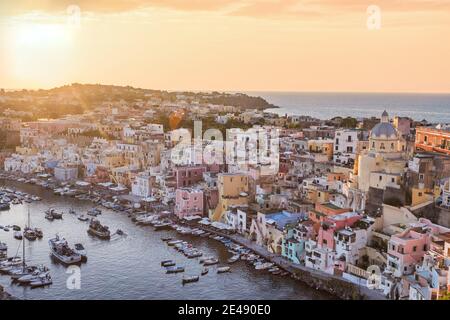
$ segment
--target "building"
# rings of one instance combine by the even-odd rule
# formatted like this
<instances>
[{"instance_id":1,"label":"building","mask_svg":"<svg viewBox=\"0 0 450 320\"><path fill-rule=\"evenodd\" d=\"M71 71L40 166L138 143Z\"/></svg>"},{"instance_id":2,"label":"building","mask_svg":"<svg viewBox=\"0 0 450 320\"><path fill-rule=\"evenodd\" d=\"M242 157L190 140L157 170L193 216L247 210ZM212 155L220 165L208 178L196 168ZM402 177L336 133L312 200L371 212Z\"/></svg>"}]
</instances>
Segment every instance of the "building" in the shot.
<instances>
[{"instance_id":1,"label":"building","mask_svg":"<svg viewBox=\"0 0 450 320\"><path fill-rule=\"evenodd\" d=\"M411 274L415 271L416 265L422 262L423 257L430 247L430 237L425 228L419 227L414 228L409 228L403 232L392 236L388 244L388 256L387 260L389 269L393 272L394 276L399 277Z\"/></svg>"},{"instance_id":2,"label":"building","mask_svg":"<svg viewBox=\"0 0 450 320\"><path fill-rule=\"evenodd\" d=\"M204 202L203 191L199 189L187 188L181 188L176 190L175 201L175 214L180 218L197 215L202 216L204 209Z\"/></svg>"},{"instance_id":3,"label":"building","mask_svg":"<svg viewBox=\"0 0 450 320\"><path fill-rule=\"evenodd\" d=\"M61 181L72 181L77 179L78 177L78 167L74 166L62 166L58 165L58 166L54 168L54 176L56 180Z\"/></svg>"},{"instance_id":4,"label":"building","mask_svg":"<svg viewBox=\"0 0 450 320\"><path fill-rule=\"evenodd\" d=\"M418 150L441 153L443 154L450 155L450 130L446 129L441 129L430 127L418 127L416 129L415 148Z\"/></svg>"},{"instance_id":5,"label":"building","mask_svg":"<svg viewBox=\"0 0 450 320\"><path fill-rule=\"evenodd\" d=\"M139 197L147 198L152 196L152 186L154 185L155 177L150 175L149 173L143 172L136 175L132 183L131 190L132 194Z\"/></svg>"},{"instance_id":6,"label":"building","mask_svg":"<svg viewBox=\"0 0 450 320\"><path fill-rule=\"evenodd\" d=\"M218 221L222 220L224 214L228 209L229 206L244 206L248 204L249 189L249 185L248 176L242 173L220 173L218 176L218 180L219 202L211 217L213 221Z\"/></svg>"},{"instance_id":7,"label":"building","mask_svg":"<svg viewBox=\"0 0 450 320\"><path fill-rule=\"evenodd\" d=\"M342 129L335 132L334 143L334 150L333 161L341 164L354 163L356 155L358 144L358 140L359 131L352 129Z\"/></svg>"}]
</instances>

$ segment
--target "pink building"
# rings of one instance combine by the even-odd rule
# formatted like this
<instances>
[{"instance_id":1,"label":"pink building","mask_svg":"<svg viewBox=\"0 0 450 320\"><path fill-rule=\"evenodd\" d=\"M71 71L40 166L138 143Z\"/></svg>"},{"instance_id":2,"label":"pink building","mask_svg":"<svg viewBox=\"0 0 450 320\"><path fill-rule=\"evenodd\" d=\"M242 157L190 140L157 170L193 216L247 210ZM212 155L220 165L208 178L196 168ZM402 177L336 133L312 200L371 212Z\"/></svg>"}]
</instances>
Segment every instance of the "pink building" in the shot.
<instances>
[{"instance_id":1,"label":"pink building","mask_svg":"<svg viewBox=\"0 0 450 320\"><path fill-rule=\"evenodd\" d=\"M426 228L418 227L408 229L401 233L392 236L388 245L388 254L387 263L389 268L394 272L394 276L399 277L405 274L412 274L415 270L416 265L422 262L424 256L430 247L430 235L427 233Z\"/></svg>"},{"instance_id":2,"label":"pink building","mask_svg":"<svg viewBox=\"0 0 450 320\"><path fill-rule=\"evenodd\" d=\"M187 216L199 215L201 216L203 215L204 205L203 191L202 190L187 188L181 188L176 190L176 196L175 198L176 202L175 209L175 214L180 218Z\"/></svg>"},{"instance_id":3,"label":"pink building","mask_svg":"<svg viewBox=\"0 0 450 320\"><path fill-rule=\"evenodd\" d=\"M351 227L355 222L361 220L362 216L355 212L347 212L332 216L328 216L324 217L324 219L318 232L318 236L317 240L319 248L327 248L331 250L335 250L335 232L345 228L346 227Z\"/></svg>"},{"instance_id":4,"label":"pink building","mask_svg":"<svg viewBox=\"0 0 450 320\"><path fill-rule=\"evenodd\" d=\"M188 166L178 167L174 168L175 179L177 188L181 188L190 186L199 182L203 180L203 173L207 170L206 166L201 165L199 166Z\"/></svg>"}]
</instances>

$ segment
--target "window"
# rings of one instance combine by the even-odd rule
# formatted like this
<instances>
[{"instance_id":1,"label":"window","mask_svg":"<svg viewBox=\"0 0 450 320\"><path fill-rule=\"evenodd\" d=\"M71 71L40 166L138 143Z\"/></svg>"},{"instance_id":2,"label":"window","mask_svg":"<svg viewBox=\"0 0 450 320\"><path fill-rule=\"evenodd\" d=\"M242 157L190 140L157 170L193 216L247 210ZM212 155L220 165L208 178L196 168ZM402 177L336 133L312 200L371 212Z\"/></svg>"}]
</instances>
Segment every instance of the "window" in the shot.
<instances>
[{"instance_id":1,"label":"window","mask_svg":"<svg viewBox=\"0 0 450 320\"><path fill-rule=\"evenodd\" d=\"M382 181L382 176L380 175L379 177L379 181Z\"/></svg>"},{"instance_id":2,"label":"window","mask_svg":"<svg viewBox=\"0 0 450 320\"><path fill-rule=\"evenodd\" d=\"M413 246L413 252L416 252L417 250L417 246Z\"/></svg>"},{"instance_id":3,"label":"window","mask_svg":"<svg viewBox=\"0 0 450 320\"><path fill-rule=\"evenodd\" d=\"M392 177L391 180L392 184L393 183L395 182L395 178Z\"/></svg>"}]
</instances>

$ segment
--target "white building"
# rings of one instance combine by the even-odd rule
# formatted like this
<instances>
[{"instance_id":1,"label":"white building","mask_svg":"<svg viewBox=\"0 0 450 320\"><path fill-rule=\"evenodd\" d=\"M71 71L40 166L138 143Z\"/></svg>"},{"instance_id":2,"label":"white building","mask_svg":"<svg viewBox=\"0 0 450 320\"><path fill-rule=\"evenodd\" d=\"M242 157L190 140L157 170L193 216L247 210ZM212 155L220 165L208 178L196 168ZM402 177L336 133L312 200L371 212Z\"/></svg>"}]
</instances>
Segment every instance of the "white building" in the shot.
<instances>
[{"instance_id":1,"label":"white building","mask_svg":"<svg viewBox=\"0 0 450 320\"><path fill-rule=\"evenodd\" d=\"M334 144L334 153L333 157L334 157L333 161L337 163L344 164L349 163L350 159L355 160L358 141L358 131L351 129L344 129L335 131Z\"/></svg>"},{"instance_id":2,"label":"white building","mask_svg":"<svg viewBox=\"0 0 450 320\"><path fill-rule=\"evenodd\" d=\"M133 181L132 185L131 190L132 195L145 198L152 196L152 188L154 177L153 177L146 173L141 173L137 175Z\"/></svg>"},{"instance_id":3,"label":"white building","mask_svg":"<svg viewBox=\"0 0 450 320\"><path fill-rule=\"evenodd\" d=\"M54 173L55 179L56 179L60 181L67 181L76 180L78 177L78 167L68 167L58 166L54 168Z\"/></svg>"},{"instance_id":4,"label":"white building","mask_svg":"<svg viewBox=\"0 0 450 320\"><path fill-rule=\"evenodd\" d=\"M244 211L238 208L231 208L231 210L228 210L225 214L225 222L237 232L241 234L245 234L247 229L247 213Z\"/></svg>"}]
</instances>

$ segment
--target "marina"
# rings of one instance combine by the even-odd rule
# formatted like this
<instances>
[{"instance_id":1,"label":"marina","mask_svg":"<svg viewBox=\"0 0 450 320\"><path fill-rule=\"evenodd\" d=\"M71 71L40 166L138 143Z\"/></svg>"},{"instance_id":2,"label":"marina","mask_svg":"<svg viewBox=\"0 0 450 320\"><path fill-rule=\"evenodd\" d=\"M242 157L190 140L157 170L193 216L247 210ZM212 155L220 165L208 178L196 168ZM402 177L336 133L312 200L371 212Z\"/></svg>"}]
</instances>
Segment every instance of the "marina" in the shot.
<instances>
[{"instance_id":1,"label":"marina","mask_svg":"<svg viewBox=\"0 0 450 320\"><path fill-rule=\"evenodd\" d=\"M30 291L30 287L14 286L8 276L0 276L0 284L16 297L28 299L58 298L69 299L92 299L96 298L109 299L187 299L194 298L205 299L226 297L237 299L249 298L264 299L328 299L333 297L323 292L319 292L288 277L274 277L267 273L255 272L253 265L239 261L233 264L233 272L217 274L217 262L206 268L199 260L205 256L215 262L214 256L223 264L233 256L221 240L227 240L219 237L214 239L200 235L194 236L188 233L187 229L154 231L153 228L143 225L137 226L128 216L127 212L117 212L110 209L102 209L101 222L112 230L122 229L127 237L112 233L110 241L103 241L96 237L89 236L86 232L88 226L74 215L67 215L61 220L47 221L43 213L50 207L66 212L75 207L77 212L86 212L92 208L92 202L71 197L61 197L38 186L27 185L20 183L0 180L0 185L6 185L39 196L43 200L12 206L11 210L0 213L0 225L26 225L29 206L33 225L38 225L44 231L44 239L26 243L26 252L34 264L42 264L49 267L53 283L44 287L45 279L36 281L35 286L44 285ZM89 261L80 265L82 290L70 290L66 288L66 267L50 258L49 247L46 241L59 232L73 244L82 243L89 256ZM7 244L9 256L14 255L20 243L10 233L0 230L0 241ZM203 254L200 258L189 258L175 249L175 245L186 242ZM185 271L166 276L160 262L165 260L173 260L177 266L183 266ZM188 286L182 286L182 279L185 272L189 276L202 275L201 280Z\"/></svg>"}]
</instances>

